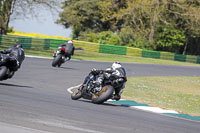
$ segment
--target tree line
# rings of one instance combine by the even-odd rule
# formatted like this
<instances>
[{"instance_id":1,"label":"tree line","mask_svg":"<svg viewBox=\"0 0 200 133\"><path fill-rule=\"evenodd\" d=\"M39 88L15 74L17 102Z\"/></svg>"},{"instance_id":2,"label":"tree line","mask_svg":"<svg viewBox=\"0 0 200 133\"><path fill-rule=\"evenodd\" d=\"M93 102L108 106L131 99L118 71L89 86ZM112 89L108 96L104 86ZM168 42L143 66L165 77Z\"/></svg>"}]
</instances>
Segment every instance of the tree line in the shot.
<instances>
[{"instance_id":1,"label":"tree line","mask_svg":"<svg viewBox=\"0 0 200 133\"><path fill-rule=\"evenodd\" d=\"M94 42L134 47L142 48L151 50L155 50L172 52L182 54L200 55L200 0L68 0L64 2L63 1L62 6L63 12L60 13L60 19L56 22L63 25L67 28L72 27L72 35L73 39L76 39Z\"/></svg>"},{"instance_id":2,"label":"tree line","mask_svg":"<svg viewBox=\"0 0 200 133\"><path fill-rule=\"evenodd\" d=\"M59 18L56 23L63 25L67 28L72 28L72 38L80 40L109 44L127 46L153 50L165 51L183 54L200 55L200 0L65 0L0 0L0 34L5 34L11 30L8 26L11 16L14 18L24 18L28 16L34 17L40 13L40 8L45 8L48 10L59 10L60 5L58 4L62 1L62 11Z\"/></svg>"}]
</instances>

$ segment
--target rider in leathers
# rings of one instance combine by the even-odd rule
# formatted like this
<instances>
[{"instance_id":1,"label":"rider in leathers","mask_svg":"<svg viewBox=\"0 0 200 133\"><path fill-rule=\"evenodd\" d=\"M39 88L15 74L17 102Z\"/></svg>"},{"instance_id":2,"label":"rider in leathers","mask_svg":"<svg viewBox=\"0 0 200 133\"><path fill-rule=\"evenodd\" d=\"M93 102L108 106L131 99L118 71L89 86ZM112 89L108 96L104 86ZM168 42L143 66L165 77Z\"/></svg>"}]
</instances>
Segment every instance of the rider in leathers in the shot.
<instances>
[{"instance_id":1,"label":"rider in leathers","mask_svg":"<svg viewBox=\"0 0 200 133\"><path fill-rule=\"evenodd\" d=\"M120 100L121 96L122 93L124 88L125 88L125 82L127 81L126 76L126 72L124 68L122 67L120 63L116 62L115 61L112 65L112 67L105 70L98 70L94 68L91 71L91 73L95 75L99 75L99 76L95 83L98 86L100 86L104 80L105 79L111 79L109 78L113 79L113 86L115 90L115 93L112 98L114 100ZM88 77L87 76L84 82L85 85L85 81L86 83Z\"/></svg>"},{"instance_id":2,"label":"rider in leathers","mask_svg":"<svg viewBox=\"0 0 200 133\"><path fill-rule=\"evenodd\" d=\"M14 46L4 50L1 50L0 53L5 54L9 54L9 56L5 55L1 55L4 56L6 56L6 60L11 60L16 63L14 64L16 65L14 69L16 72L18 69L18 67L19 69L25 57L24 50L22 47L22 45L18 43L17 42Z\"/></svg>"},{"instance_id":3,"label":"rider in leathers","mask_svg":"<svg viewBox=\"0 0 200 133\"><path fill-rule=\"evenodd\" d=\"M74 54L75 47L74 46L72 40L68 40L70 41L64 43L60 45L60 47L65 48L66 52L65 57L65 61L67 61L71 59L71 56L75 55ZM56 50L54 53L54 58L56 55Z\"/></svg>"}]
</instances>

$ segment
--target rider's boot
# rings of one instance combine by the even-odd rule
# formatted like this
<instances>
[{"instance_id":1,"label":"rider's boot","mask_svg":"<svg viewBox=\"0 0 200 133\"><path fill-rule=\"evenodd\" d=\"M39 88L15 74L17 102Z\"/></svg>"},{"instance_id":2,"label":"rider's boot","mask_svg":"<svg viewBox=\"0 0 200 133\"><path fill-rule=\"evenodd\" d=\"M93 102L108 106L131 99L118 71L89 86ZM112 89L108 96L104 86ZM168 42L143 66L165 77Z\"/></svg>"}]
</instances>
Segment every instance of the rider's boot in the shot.
<instances>
[{"instance_id":1,"label":"rider's boot","mask_svg":"<svg viewBox=\"0 0 200 133\"><path fill-rule=\"evenodd\" d=\"M65 57L64 60L64 62L69 61L71 59L69 57Z\"/></svg>"},{"instance_id":2,"label":"rider's boot","mask_svg":"<svg viewBox=\"0 0 200 133\"><path fill-rule=\"evenodd\" d=\"M112 100L116 100L116 101L120 100L121 96L119 94L115 94L112 96Z\"/></svg>"},{"instance_id":3,"label":"rider's boot","mask_svg":"<svg viewBox=\"0 0 200 133\"><path fill-rule=\"evenodd\" d=\"M56 51L54 51L53 57L56 57Z\"/></svg>"}]
</instances>

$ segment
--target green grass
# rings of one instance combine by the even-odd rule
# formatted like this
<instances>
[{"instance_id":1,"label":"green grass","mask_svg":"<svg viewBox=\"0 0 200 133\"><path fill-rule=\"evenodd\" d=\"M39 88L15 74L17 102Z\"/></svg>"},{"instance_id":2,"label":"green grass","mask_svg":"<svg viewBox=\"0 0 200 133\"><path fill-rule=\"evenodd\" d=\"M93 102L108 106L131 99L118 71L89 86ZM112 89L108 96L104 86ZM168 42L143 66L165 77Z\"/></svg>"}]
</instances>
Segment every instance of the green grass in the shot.
<instances>
[{"instance_id":1,"label":"green grass","mask_svg":"<svg viewBox=\"0 0 200 133\"><path fill-rule=\"evenodd\" d=\"M194 66L200 66L200 64L197 64L185 62L181 62L168 60L156 59L148 58L138 57L134 57L118 55L107 54L95 53L90 53L79 51L75 51L75 55L71 57L73 58L71 59L82 60L99 61L107 61L112 62L116 61L130 63L137 63L154 64L159 64L176 65ZM53 53L53 51L41 51L25 50L26 54L29 55L43 56L48 57L52 57Z\"/></svg>"},{"instance_id":2,"label":"green grass","mask_svg":"<svg viewBox=\"0 0 200 133\"><path fill-rule=\"evenodd\" d=\"M143 103L149 104L152 106L158 106L163 108L172 109L178 111L182 113L188 113L192 115L200 115L200 77L131 77L130 79L129 77L123 94L123 98L130 99Z\"/></svg>"},{"instance_id":3,"label":"green grass","mask_svg":"<svg viewBox=\"0 0 200 133\"><path fill-rule=\"evenodd\" d=\"M25 50L25 55L32 55L37 56L48 57L52 57L53 55L53 51L39 51L29 50Z\"/></svg>"}]
</instances>

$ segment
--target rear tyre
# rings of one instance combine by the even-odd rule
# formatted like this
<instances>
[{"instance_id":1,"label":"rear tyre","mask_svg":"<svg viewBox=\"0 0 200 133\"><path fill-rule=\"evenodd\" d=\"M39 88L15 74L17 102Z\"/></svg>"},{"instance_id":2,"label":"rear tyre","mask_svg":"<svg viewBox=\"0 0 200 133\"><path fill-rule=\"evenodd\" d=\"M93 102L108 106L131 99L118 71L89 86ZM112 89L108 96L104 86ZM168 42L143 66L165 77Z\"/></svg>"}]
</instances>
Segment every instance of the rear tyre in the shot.
<instances>
[{"instance_id":1,"label":"rear tyre","mask_svg":"<svg viewBox=\"0 0 200 133\"><path fill-rule=\"evenodd\" d=\"M4 80L5 78L5 76L7 72L8 68L5 66L1 66L0 69L0 80Z\"/></svg>"},{"instance_id":2,"label":"rear tyre","mask_svg":"<svg viewBox=\"0 0 200 133\"><path fill-rule=\"evenodd\" d=\"M92 100L92 102L96 104L100 104L106 101L112 97L114 90L114 88L110 85L106 85L108 86L104 86L102 89L102 91L95 95L93 95Z\"/></svg>"},{"instance_id":3,"label":"rear tyre","mask_svg":"<svg viewBox=\"0 0 200 133\"><path fill-rule=\"evenodd\" d=\"M62 57L62 55L58 54L60 55L58 55L53 59L52 66L55 67L59 64L60 60Z\"/></svg>"},{"instance_id":4,"label":"rear tyre","mask_svg":"<svg viewBox=\"0 0 200 133\"><path fill-rule=\"evenodd\" d=\"M81 98L82 97L81 88L80 90L81 85L80 87L75 89L73 93L71 95L71 99L73 100L77 100Z\"/></svg>"}]
</instances>

